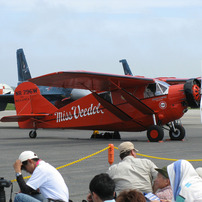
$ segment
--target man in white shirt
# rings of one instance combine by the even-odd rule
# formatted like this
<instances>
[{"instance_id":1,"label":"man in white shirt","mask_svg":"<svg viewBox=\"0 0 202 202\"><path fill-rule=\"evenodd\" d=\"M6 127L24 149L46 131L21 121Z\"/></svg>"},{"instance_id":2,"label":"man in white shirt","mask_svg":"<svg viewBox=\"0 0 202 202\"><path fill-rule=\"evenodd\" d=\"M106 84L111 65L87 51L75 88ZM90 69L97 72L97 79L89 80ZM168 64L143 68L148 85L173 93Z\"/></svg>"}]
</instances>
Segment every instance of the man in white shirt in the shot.
<instances>
[{"instance_id":1,"label":"man in white shirt","mask_svg":"<svg viewBox=\"0 0 202 202\"><path fill-rule=\"evenodd\" d=\"M33 202L44 201L44 199L46 199L45 201L63 201L68 202L69 200L69 192L64 180L60 173L52 166L44 161L38 158L38 157L34 152L30 151L25 151L21 153L19 157L15 162L13 166L16 173L16 177L18 184L20 188L20 193L16 195L14 202L28 202L26 201ZM21 171L22 169L27 171L28 173L32 174L29 180L28 180L26 184L22 176ZM42 195L41 197L39 194L40 192Z\"/></svg>"},{"instance_id":2,"label":"man in white shirt","mask_svg":"<svg viewBox=\"0 0 202 202\"><path fill-rule=\"evenodd\" d=\"M157 171L154 169L158 167L154 163L148 159L144 159L136 158L136 153L138 150L133 146L135 145L131 142L124 142L120 144L118 148L120 153L121 162L110 167L107 172L109 175L114 181L116 186L116 190L117 194L124 190L135 189L140 190L138 191L143 192L147 193L152 192L152 184L157 175Z\"/></svg>"}]
</instances>

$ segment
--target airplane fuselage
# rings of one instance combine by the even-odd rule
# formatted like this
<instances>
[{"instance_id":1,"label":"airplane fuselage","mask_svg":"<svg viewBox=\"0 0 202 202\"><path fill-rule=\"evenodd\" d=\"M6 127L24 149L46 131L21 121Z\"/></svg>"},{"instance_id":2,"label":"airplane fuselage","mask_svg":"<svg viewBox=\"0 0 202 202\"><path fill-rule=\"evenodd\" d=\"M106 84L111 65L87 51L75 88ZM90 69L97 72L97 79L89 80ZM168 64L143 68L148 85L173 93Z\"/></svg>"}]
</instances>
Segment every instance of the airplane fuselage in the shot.
<instances>
[{"instance_id":1,"label":"airplane fuselage","mask_svg":"<svg viewBox=\"0 0 202 202\"><path fill-rule=\"evenodd\" d=\"M19 107L20 110L26 101L30 100L31 105L26 114L31 113L35 114L38 113L48 113L49 115L36 121L34 120L30 120L23 122L19 122L19 126L22 128L70 128L94 130L121 131L142 131L148 129L150 125L154 125L154 121L162 125L175 120L181 118L186 110L187 106L184 104L185 100L185 96L183 92L183 85L169 86L168 94L147 98L143 98L143 92L139 93L139 98L141 102L151 108L154 112L154 116L150 113L148 114L142 113L142 111L135 107L124 98L123 94L116 90L109 93L108 103L116 107L113 111L102 106L102 104L95 98L93 94L90 94L75 101L59 109L53 106L45 99L41 96L39 91L36 93L32 93L28 95L20 95L22 96L15 95L15 101ZM121 116L117 116L117 112L114 110L121 110L121 113L125 113L129 117L127 120L123 120ZM30 83L29 89L32 87L38 89L34 84ZM20 88L15 92L21 91ZM130 89L128 90L132 92L134 90ZM21 113L25 113L25 111Z\"/></svg>"}]
</instances>

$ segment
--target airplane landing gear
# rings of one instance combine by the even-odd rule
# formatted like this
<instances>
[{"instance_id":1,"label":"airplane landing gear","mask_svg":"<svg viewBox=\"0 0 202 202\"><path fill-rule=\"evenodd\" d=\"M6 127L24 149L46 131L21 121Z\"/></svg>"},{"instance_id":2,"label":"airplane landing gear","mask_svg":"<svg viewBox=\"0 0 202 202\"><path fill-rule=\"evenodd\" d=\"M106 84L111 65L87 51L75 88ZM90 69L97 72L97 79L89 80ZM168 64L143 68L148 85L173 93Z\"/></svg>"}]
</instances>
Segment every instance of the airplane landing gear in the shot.
<instances>
[{"instance_id":1,"label":"airplane landing gear","mask_svg":"<svg viewBox=\"0 0 202 202\"><path fill-rule=\"evenodd\" d=\"M169 133L170 139L173 140L180 140L184 139L185 135L185 130L183 126L178 124L174 124L174 126L170 128Z\"/></svg>"},{"instance_id":2,"label":"airplane landing gear","mask_svg":"<svg viewBox=\"0 0 202 202\"><path fill-rule=\"evenodd\" d=\"M150 142L157 142L162 140L164 136L164 132L162 127L157 125L154 125L150 127L147 131L147 136Z\"/></svg>"},{"instance_id":3,"label":"airplane landing gear","mask_svg":"<svg viewBox=\"0 0 202 202\"><path fill-rule=\"evenodd\" d=\"M29 132L29 137L32 138L36 138L37 136L36 130L33 130Z\"/></svg>"}]
</instances>

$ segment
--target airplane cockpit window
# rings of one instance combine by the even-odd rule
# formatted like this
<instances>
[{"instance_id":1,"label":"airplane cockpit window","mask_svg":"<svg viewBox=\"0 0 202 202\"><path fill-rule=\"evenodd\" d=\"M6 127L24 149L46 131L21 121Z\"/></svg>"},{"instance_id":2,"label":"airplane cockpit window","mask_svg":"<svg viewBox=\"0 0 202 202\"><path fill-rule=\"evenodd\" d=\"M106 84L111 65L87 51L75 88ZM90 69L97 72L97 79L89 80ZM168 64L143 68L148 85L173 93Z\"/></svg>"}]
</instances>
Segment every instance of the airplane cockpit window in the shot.
<instances>
[{"instance_id":1,"label":"airplane cockpit window","mask_svg":"<svg viewBox=\"0 0 202 202\"><path fill-rule=\"evenodd\" d=\"M151 83L153 84L148 84L148 85L145 90L144 95L145 98L151 97L155 96L156 88L156 83Z\"/></svg>"},{"instance_id":2,"label":"airplane cockpit window","mask_svg":"<svg viewBox=\"0 0 202 202\"><path fill-rule=\"evenodd\" d=\"M156 79L155 83L149 84L147 86L144 93L144 97L147 98L156 96L160 96L163 95L168 94L168 90L170 85L165 82L157 80Z\"/></svg>"},{"instance_id":3,"label":"airplane cockpit window","mask_svg":"<svg viewBox=\"0 0 202 202\"><path fill-rule=\"evenodd\" d=\"M167 83L162 81L156 80L157 85L158 85L160 90L162 93L163 94L168 94L168 90L170 85Z\"/></svg>"},{"instance_id":4,"label":"airplane cockpit window","mask_svg":"<svg viewBox=\"0 0 202 202\"><path fill-rule=\"evenodd\" d=\"M111 103L112 103L112 101L111 92L107 91L105 92L99 93L99 96Z\"/></svg>"}]
</instances>

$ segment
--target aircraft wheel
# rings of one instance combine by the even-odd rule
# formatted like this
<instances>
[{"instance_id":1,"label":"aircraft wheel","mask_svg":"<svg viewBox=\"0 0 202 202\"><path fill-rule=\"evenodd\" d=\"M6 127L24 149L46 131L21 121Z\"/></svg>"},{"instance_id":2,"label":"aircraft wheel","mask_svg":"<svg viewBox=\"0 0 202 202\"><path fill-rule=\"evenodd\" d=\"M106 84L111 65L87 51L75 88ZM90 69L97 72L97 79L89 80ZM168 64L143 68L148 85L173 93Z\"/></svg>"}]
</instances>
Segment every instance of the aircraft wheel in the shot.
<instances>
[{"instance_id":1,"label":"aircraft wheel","mask_svg":"<svg viewBox=\"0 0 202 202\"><path fill-rule=\"evenodd\" d=\"M175 133L173 128L170 129L169 134L171 140L180 140L184 139L185 135L185 130L183 126L178 124L175 125L176 130Z\"/></svg>"},{"instance_id":2,"label":"aircraft wheel","mask_svg":"<svg viewBox=\"0 0 202 202\"><path fill-rule=\"evenodd\" d=\"M35 130L33 130L29 132L29 137L32 138L36 138L37 136L37 134Z\"/></svg>"},{"instance_id":3,"label":"aircraft wheel","mask_svg":"<svg viewBox=\"0 0 202 202\"><path fill-rule=\"evenodd\" d=\"M163 127L161 127L157 125L154 125L150 127L147 131L147 136L150 142L157 142L162 140L164 136L164 132L162 128Z\"/></svg>"}]
</instances>

